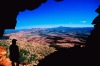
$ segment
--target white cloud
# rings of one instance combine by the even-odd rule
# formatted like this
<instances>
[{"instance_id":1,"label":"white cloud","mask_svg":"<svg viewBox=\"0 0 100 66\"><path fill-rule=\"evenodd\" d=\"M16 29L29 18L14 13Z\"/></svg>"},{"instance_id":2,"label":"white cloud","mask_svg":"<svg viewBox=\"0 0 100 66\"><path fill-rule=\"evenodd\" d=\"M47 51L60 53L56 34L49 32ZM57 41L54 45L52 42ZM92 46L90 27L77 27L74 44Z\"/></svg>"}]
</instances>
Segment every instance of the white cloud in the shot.
<instances>
[{"instance_id":1,"label":"white cloud","mask_svg":"<svg viewBox=\"0 0 100 66\"><path fill-rule=\"evenodd\" d=\"M79 22L83 23L86 23L88 21L84 20Z\"/></svg>"}]
</instances>

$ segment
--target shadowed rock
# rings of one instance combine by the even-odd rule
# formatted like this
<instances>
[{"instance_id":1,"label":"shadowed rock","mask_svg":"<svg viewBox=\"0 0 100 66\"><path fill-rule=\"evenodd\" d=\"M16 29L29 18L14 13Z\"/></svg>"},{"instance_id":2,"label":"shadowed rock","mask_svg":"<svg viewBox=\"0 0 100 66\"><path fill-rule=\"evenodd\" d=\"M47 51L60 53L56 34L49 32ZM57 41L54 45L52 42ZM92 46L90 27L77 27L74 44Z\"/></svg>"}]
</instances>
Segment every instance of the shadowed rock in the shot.
<instances>
[{"instance_id":1,"label":"shadowed rock","mask_svg":"<svg viewBox=\"0 0 100 66\"><path fill-rule=\"evenodd\" d=\"M4 30L7 29L15 29L15 28L17 21L16 19L18 14L20 13L18 12L22 12L26 10L32 10L36 9L40 6L41 6L42 3L46 3L48 1L46 0L1 0L0 3L0 37L2 37L4 33ZM61 0L54 0L57 2L63 1Z\"/></svg>"},{"instance_id":2,"label":"shadowed rock","mask_svg":"<svg viewBox=\"0 0 100 66\"><path fill-rule=\"evenodd\" d=\"M20 14L18 13L26 10L33 10L39 7L41 4L46 2L48 0L1 0L0 3L0 37L2 37L5 29L15 29L15 28L17 21L16 19L18 14Z\"/></svg>"},{"instance_id":3,"label":"shadowed rock","mask_svg":"<svg viewBox=\"0 0 100 66\"><path fill-rule=\"evenodd\" d=\"M54 0L57 2L61 2L65 0L63 0Z\"/></svg>"},{"instance_id":4,"label":"shadowed rock","mask_svg":"<svg viewBox=\"0 0 100 66\"><path fill-rule=\"evenodd\" d=\"M94 29L92 30L90 35L86 42L87 47L96 48L97 49L98 48L99 50L100 44L99 45L100 39L100 6L95 10L99 15L93 20L92 24L94 25ZM95 49L94 48L94 50L95 50Z\"/></svg>"}]
</instances>

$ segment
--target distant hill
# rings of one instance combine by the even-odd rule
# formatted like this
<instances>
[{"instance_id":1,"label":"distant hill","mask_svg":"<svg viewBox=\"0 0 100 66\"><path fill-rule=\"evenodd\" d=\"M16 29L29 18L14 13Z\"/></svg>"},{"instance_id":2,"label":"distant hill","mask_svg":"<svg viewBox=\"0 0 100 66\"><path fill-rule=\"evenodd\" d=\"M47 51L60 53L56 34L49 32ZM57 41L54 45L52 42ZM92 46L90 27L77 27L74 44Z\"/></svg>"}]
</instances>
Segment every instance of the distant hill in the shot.
<instances>
[{"instance_id":1,"label":"distant hill","mask_svg":"<svg viewBox=\"0 0 100 66\"><path fill-rule=\"evenodd\" d=\"M92 29L93 31L93 27L67 27L59 26L61 27L49 28L35 28L29 29L25 29L13 30L15 29L11 30L5 30L5 34L16 33L22 31L32 31L45 33L46 31L46 33L53 32L58 32L56 33L60 32L65 33L63 32L71 33L69 32L73 33L71 32L80 33L86 33L91 31Z\"/></svg>"},{"instance_id":2,"label":"distant hill","mask_svg":"<svg viewBox=\"0 0 100 66\"><path fill-rule=\"evenodd\" d=\"M83 34L90 33L91 30L93 30L93 27L64 27L60 26L62 27L50 28L48 28L47 31L52 32L59 33L57 32L62 33L70 34L72 33L76 34L74 33L79 34Z\"/></svg>"},{"instance_id":3,"label":"distant hill","mask_svg":"<svg viewBox=\"0 0 100 66\"><path fill-rule=\"evenodd\" d=\"M9 30L5 30L4 34L5 32L5 34L16 33L20 31L26 31L28 29L21 29L15 30L17 29L13 30L15 29L7 29Z\"/></svg>"},{"instance_id":4,"label":"distant hill","mask_svg":"<svg viewBox=\"0 0 100 66\"><path fill-rule=\"evenodd\" d=\"M81 30L79 29L84 30L92 30L94 28L92 27L67 27L59 26L61 27L49 28L49 30L53 30L51 29L56 30Z\"/></svg>"}]
</instances>

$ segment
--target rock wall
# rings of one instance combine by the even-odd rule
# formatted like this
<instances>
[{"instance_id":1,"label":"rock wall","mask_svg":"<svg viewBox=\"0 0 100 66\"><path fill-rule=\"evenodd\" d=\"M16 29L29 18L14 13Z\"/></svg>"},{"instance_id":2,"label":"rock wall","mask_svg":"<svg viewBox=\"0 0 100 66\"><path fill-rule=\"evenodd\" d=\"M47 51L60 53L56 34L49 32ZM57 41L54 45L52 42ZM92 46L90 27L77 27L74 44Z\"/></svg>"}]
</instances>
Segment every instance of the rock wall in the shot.
<instances>
[{"instance_id":1,"label":"rock wall","mask_svg":"<svg viewBox=\"0 0 100 66\"><path fill-rule=\"evenodd\" d=\"M4 47L0 46L0 66L11 66L11 62L6 56L7 51L6 50Z\"/></svg>"}]
</instances>

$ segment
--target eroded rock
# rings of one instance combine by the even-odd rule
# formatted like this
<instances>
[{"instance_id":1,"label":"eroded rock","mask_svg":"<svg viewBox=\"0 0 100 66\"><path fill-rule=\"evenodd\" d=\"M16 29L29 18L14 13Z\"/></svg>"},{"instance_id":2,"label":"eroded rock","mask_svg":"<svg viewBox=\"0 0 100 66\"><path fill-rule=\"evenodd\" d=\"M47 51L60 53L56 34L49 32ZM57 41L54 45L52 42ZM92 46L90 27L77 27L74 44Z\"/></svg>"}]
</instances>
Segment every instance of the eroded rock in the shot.
<instances>
[{"instance_id":1,"label":"eroded rock","mask_svg":"<svg viewBox=\"0 0 100 66\"><path fill-rule=\"evenodd\" d=\"M0 66L11 66L11 62L6 56L7 52L5 48L1 46L0 47Z\"/></svg>"}]
</instances>

